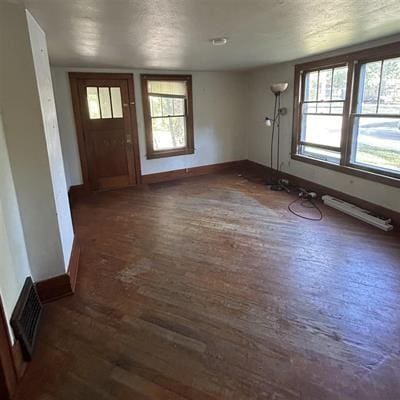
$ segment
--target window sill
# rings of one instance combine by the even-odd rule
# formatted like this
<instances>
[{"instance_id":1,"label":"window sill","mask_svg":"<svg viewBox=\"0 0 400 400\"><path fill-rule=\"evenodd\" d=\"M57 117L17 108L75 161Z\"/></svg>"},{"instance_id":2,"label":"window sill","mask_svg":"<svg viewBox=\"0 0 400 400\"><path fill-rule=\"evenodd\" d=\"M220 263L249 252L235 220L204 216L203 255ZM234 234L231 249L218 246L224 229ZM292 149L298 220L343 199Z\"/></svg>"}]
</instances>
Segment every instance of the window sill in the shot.
<instances>
[{"instance_id":1,"label":"window sill","mask_svg":"<svg viewBox=\"0 0 400 400\"><path fill-rule=\"evenodd\" d=\"M167 157L171 157L190 154L194 154L194 148L183 148L179 149L167 150L158 151L148 152L146 156L147 159L154 159Z\"/></svg>"},{"instance_id":2,"label":"window sill","mask_svg":"<svg viewBox=\"0 0 400 400\"><path fill-rule=\"evenodd\" d=\"M319 160L302 155L296 154L292 154L291 158L298 161L304 162L343 173L359 177L368 180L377 182L391 186L395 187L400 188L400 178L392 177L374 172L366 170L352 166L345 166L327 162L325 161Z\"/></svg>"}]
</instances>

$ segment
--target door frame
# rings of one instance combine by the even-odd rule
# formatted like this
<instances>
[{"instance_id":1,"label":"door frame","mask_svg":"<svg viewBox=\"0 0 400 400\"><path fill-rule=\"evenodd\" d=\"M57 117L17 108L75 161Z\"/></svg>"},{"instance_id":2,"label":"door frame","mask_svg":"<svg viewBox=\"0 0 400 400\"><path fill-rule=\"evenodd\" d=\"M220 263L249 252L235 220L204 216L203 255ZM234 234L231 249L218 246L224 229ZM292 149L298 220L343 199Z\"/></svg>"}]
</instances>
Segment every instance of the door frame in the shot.
<instances>
[{"instance_id":1,"label":"door frame","mask_svg":"<svg viewBox=\"0 0 400 400\"><path fill-rule=\"evenodd\" d=\"M69 76L76 131L80 158L83 181L83 187L87 189L91 189L89 177L89 168L84 136L82 110L81 110L78 86L79 80L94 79L104 80L113 79L126 80L128 84L129 105L128 103L131 123L131 133L133 144L133 153L135 169L135 183L139 185L142 181L138 132L136 109L136 104L134 86L134 73L112 73L78 72L69 72Z\"/></svg>"},{"instance_id":2,"label":"door frame","mask_svg":"<svg viewBox=\"0 0 400 400\"><path fill-rule=\"evenodd\" d=\"M18 381L18 376L13 353L11 340L7 322L6 319L1 298L0 299L0 398L7 400L11 398L16 389Z\"/></svg>"}]
</instances>

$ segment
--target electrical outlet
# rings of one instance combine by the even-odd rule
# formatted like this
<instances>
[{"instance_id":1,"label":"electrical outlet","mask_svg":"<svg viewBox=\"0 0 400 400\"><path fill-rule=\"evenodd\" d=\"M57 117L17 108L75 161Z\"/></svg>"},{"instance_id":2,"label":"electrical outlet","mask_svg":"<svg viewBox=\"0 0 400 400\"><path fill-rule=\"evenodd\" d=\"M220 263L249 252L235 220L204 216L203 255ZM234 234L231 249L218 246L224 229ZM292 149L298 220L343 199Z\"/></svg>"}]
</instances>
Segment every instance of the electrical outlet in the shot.
<instances>
[{"instance_id":1,"label":"electrical outlet","mask_svg":"<svg viewBox=\"0 0 400 400\"><path fill-rule=\"evenodd\" d=\"M310 192L306 195L310 198L311 198L315 199L317 196L318 195L314 192Z\"/></svg>"}]
</instances>

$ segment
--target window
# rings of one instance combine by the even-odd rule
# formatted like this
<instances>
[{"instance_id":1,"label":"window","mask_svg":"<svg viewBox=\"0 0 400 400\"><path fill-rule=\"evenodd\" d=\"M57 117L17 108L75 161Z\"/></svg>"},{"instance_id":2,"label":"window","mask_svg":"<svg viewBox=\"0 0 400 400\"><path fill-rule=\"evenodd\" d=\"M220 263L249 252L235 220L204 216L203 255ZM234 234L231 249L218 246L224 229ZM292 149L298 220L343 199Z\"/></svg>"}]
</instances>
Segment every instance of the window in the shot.
<instances>
[{"instance_id":1,"label":"window","mask_svg":"<svg viewBox=\"0 0 400 400\"><path fill-rule=\"evenodd\" d=\"M147 158L156 158L194 153L193 140L193 120L191 88L191 76L183 75L142 75L143 110L145 122L147 153Z\"/></svg>"},{"instance_id":2,"label":"window","mask_svg":"<svg viewBox=\"0 0 400 400\"><path fill-rule=\"evenodd\" d=\"M400 174L400 57L365 63L361 65L359 81L357 106L354 114L353 133L353 139L351 155L351 161L356 165L379 169L383 171L390 171Z\"/></svg>"},{"instance_id":3,"label":"window","mask_svg":"<svg viewBox=\"0 0 400 400\"><path fill-rule=\"evenodd\" d=\"M295 93L292 158L395 185L400 187L400 53L398 45L389 45L376 49L372 49L320 61L295 66Z\"/></svg>"},{"instance_id":4,"label":"window","mask_svg":"<svg viewBox=\"0 0 400 400\"><path fill-rule=\"evenodd\" d=\"M336 163L340 163L340 153L341 135L343 120L344 103L346 96L347 75L348 71L347 66L339 66L341 67L329 68L305 73L305 82L304 95L302 103L301 138L299 150L301 154L308 155L311 157Z\"/></svg>"},{"instance_id":5,"label":"window","mask_svg":"<svg viewBox=\"0 0 400 400\"><path fill-rule=\"evenodd\" d=\"M120 87L87 87L86 89L89 117L91 119L123 118L121 95Z\"/></svg>"}]
</instances>

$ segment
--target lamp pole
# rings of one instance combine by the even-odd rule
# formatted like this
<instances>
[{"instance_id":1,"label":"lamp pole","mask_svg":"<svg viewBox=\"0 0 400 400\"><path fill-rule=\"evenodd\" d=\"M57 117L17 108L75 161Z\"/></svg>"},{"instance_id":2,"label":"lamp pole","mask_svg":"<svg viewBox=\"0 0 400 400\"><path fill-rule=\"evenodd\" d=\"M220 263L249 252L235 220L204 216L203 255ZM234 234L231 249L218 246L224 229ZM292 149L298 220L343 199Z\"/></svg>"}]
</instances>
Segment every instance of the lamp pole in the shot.
<instances>
[{"instance_id":1,"label":"lamp pole","mask_svg":"<svg viewBox=\"0 0 400 400\"><path fill-rule=\"evenodd\" d=\"M272 121L272 130L270 148L270 178L266 185L270 185L270 190L279 191L287 189L279 182L280 170L280 117L286 113L286 109L281 107L281 94L287 89L288 85L287 83L279 83L271 85L271 91L275 94L274 113L272 119L267 117L265 118L265 122L267 126L271 126ZM276 181L274 182L273 154L275 130L275 125L277 132L277 145L276 168Z\"/></svg>"}]
</instances>

